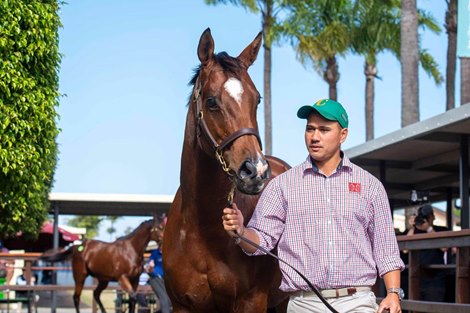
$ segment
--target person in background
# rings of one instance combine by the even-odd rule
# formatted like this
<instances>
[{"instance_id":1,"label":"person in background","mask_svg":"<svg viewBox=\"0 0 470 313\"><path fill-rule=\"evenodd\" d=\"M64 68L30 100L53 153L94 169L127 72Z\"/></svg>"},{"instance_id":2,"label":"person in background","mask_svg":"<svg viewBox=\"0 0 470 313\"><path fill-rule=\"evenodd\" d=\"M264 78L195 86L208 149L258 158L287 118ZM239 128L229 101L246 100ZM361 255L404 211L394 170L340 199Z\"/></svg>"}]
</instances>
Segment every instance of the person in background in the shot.
<instances>
[{"instance_id":1,"label":"person in background","mask_svg":"<svg viewBox=\"0 0 470 313\"><path fill-rule=\"evenodd\" d=\"M436 270L426 269L421 271L420 288L421 300L428 301L444 302L446 293L446 272L442 270ZM407 235L438 232L450 230L447 227L434 225L435 217L433 207L429 204L425 204L419 208L416 216L410 219L410 223L412 226L408 232ZM448 248L441 248L437 249L429 249L417 251L419 258L420 265L441 264L447 264L448 254ZM453 257L451 253L450 258Z\"/></svg>"},{"instance_id":2,"label":"person in background","mask_svg":"<svg viewBox=\"0 0 470 313\"><path fill-rule=\"evenodd\" d=\"M149 245L148 250L151 250L151 254L148 263L144 267L150 276L149 283L152 289L157 296L159 300L160 304L160 309L161 313L168 313L172 312L171 303L166 291L164 283L164 274L163 270L162 259L161 244L156 243L153 245Z\"/></svg>"},{"instance_id":3,"label":"person in background","mask_svg":"<svg viewBox=\"0 0 470 313\"><path fill-rule=\"evenodd\" d=\"M32 296L34 303L35 304L30 304L33 306L37 304L40 298L40 296L34 292L29 291L25 290L16 290L15 293L16 298L28 298ZM21 286L26 286L28 283L23 271L22 270L22 274L17 276L16 281L16 285ZM35 285L35 284L37 280L37 275L33 275L31 278L31 285ZM18 310L16 312L21 313L21 305L18 305Z\"/></svg>"},{"instance_id":4,"label":"person in background","mask_svg":"<svg viewBox=\"0 0 470 313\"><path fill-rule=\"evenodd\" d=\"M141 292L139 289L137 292L137 302L139 306L138 313L148 313L150 312L150 308L148 306L147 296L145 292ZM150 278L149 274L145 271L145 267L144 265L144 270L139 277L139 287L147 285Z\"/></svg>"},{"instance_id":5,"label":"person in background","mask_svg":"<svg viewBox=\"0 0 470 313\"><path fill-rule=\"evenodd\" d=\"M262 193L248 225L244 227L244 217L236 205L223 209L223 227L247 255L259 255L264 253L238 237L245 237L269 251L277 247L279 257L305 275L336 310L343 312L396 313L401 313L400 300L404 293L400 286L400 271L405 267L400 257L387 195L383 186L377 178L351 162L340 148L348 136L348 116L341 103L328 99L323 99L313 104L301 107L297 113L298 117L307 120L305 131L305 142L309 155L305 161L271 180ZM279 263L283 276L280 289L291 294L288 305L287 313L303 313L326 312L325 306L302 278L283 263ZM383 278L387 291L386 297L377 306L375 294L370 290L377 280L377 273Z\"/></svg>"},{"instance_id":6,"label":"person in background","mask_svg":"<svg viewBox=\"0 0 470 313\"><path fill-rule=\"evenodd\" d=\"M10 260L2 258L0 258L0 279L2 282L2 284L6 284L7 285L11 283L11 280L13 276L14 270L14 260L10 259ZM0 252L3 253L9 253L9 250L4 246L2 241L0 239Z\"/></svg>"}]
</instances>

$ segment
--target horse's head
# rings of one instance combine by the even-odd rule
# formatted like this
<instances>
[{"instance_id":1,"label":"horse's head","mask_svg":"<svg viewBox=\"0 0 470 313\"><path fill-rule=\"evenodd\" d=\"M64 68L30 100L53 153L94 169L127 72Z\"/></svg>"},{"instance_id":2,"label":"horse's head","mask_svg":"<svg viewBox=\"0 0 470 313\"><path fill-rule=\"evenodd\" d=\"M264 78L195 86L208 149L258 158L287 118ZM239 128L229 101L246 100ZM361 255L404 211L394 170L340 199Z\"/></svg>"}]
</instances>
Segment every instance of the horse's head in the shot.
<instances>
[{"instance_id":1,"label":"horse's head","mask_svg":"<svg viewBox=\"0 0 470 313\"><path fill-rule=\"evenodd\" d=\"M161 244L163 239L165 226L167 221L167 217L165 213L161 214L163 215L154 215L152 227L150 231L150 239L148 240L152 240L158 243L159 247Z\"/></svg>"},{"instance_id":2,"label":"horse's head","mask_svg":"<svg viewBox=\"0 0 470 313\"><path fill-rule=\"evenodd\" d=\"M191 104L194 108L199 147L210 156L216 158L226 172L232 176L237 187L242 193L255 194L261 191L270 174L269 164L262 153L261 141L259 137L256 113L261 97L247 71L256 58L261 45L262 37L261 32L235 59L224 52L214 55L214 42L209 29L206 29L200 39L198 47L198 57L201 64L192 82L194 86Z\"/></svg>"}]
</instances>

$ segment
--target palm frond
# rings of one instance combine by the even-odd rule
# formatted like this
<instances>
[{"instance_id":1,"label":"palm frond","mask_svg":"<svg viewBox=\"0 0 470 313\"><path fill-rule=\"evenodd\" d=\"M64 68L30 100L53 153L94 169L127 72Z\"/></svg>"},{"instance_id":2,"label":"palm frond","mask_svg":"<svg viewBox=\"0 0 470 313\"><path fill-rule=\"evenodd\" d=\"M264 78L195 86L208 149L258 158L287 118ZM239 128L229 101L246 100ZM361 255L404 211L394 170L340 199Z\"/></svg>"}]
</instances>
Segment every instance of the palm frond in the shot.
<instances>
[{"instance_id":1,"label":"palm frond","mask_svg":"<svg viewBox=\"0 0 470 313\"><path fill-rule=\"evenodd\" d=\"M424 71L431 77L432 77L438 87L444 80L443 77L439 70L439 66L438 64L432 56L426 49L422 49L420 50L419 59L420 63Z\"/></svg>"}]
</instances>

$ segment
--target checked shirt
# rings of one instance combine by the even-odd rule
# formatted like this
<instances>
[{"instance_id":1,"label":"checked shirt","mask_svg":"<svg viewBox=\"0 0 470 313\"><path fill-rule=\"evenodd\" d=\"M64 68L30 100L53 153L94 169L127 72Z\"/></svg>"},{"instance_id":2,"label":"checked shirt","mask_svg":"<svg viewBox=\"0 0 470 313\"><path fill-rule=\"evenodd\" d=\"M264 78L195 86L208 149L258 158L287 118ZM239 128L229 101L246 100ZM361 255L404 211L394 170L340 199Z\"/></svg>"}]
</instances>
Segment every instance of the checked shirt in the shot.
<instances>
[{"instance_id":1,"label":"checked shirt","mask_svg":"<svg viewBox=\"0 0 470 313\"><path fill-rule=\"evenodd\" d=\"M309 157L306 161L273 179L266 187L262 194L248 227L256 231L260 239L260 246L271 251L278 243L278 255L308 278L315 286L321 289L339 288L354 286L373 286L378 274L382 276L389 271L405 268L400 258L387 195L383 186L374 176L354 164L342 153L343 159L336 171L327 177L319 171ZM280 263L283 278L280 289L289 292L310 289L300 276L285 264ZM253 254L258 255L263 253L258 250Z\"/></svg>"}]
</instances>

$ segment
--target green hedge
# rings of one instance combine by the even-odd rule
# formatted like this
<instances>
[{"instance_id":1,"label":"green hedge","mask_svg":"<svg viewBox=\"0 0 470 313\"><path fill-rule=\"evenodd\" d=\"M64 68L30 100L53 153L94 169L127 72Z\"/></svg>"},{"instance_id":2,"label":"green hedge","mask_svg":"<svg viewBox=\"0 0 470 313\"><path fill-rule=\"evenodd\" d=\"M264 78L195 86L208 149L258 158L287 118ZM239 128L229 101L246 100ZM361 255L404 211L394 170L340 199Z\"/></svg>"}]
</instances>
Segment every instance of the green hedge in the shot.
<instances>
[{"instance_id":1,"label":"green hedge","mask_svg":"<svg viewBox=\"0 0 470 313\"><path fill-rule=\"evenodd\" d=\"M20 231L27 234L36 235L47 215L48 205L48 195L52 185L57 156L57 147L56 138L59 131L56 124L58 118L56 108L59 104L58 77L61 56L58 47L58 30L61 25L58 11L61 3L53 0L38 1L34 0L0 0L0 211L0 236L4 237Z\"/></svg>"}]
</instances>

